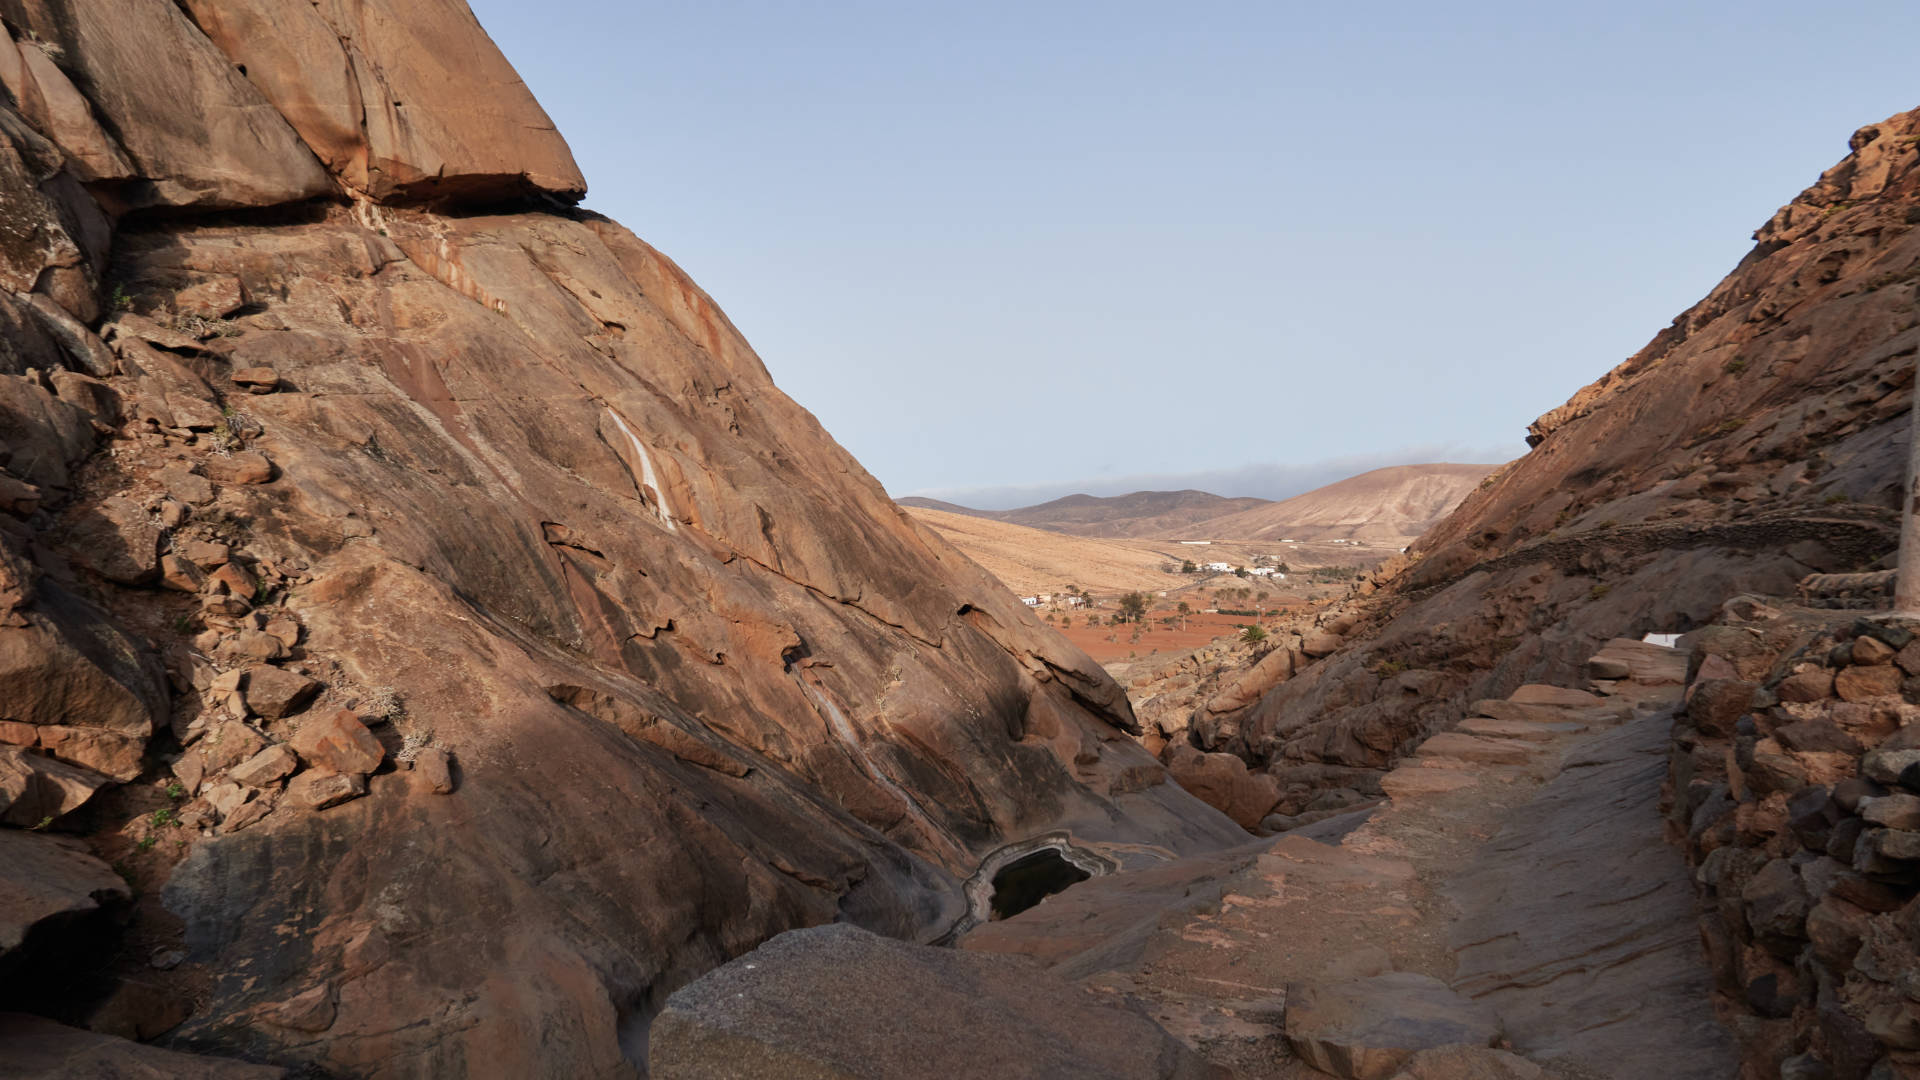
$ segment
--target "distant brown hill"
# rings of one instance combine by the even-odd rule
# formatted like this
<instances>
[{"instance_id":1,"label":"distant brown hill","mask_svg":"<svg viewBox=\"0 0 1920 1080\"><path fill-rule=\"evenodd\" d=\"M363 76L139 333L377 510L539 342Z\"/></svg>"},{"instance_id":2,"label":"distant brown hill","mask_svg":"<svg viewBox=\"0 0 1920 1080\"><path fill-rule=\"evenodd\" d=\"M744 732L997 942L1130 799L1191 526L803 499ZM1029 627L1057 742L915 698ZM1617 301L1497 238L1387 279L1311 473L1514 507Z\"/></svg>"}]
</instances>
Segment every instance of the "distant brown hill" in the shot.
<instances>
[{"instance_id":1,"label":"distant brown hill","mask_svg":"<svg viewBox=\"0 0 1920 1080\"><path fill-rule=\"evenodd\" d=\"M1137 492L1108 498L1077 493L1039 505L1002 511L980 510L932 499L911 497L898 500L899 504L1085 537L1120 539L1301 540L1305 541L1350 540L1400 545L1416 537L1452 510L1496 465L1438 463L1395 466L1374 470L1279 502L1253 497L1224 497L1197 490Z\"/></svg>"},{"instance_id":2,"label":"distant brown hill","mask_svg":"<svg viewBox=\"0 0 1920 1080\"><path fill-rule=\"evenodd\" d=\"M1019 595L1059 592L1074 583L1100 596L1137 590L1164 591L1192 583L1192 579L1164 570L1179 560L1146 544L1083 537L1021 526L980 516L939 510L902 500L915 520L934 530Z\"/></svg>"},{"instance_id":3,"label":"distant brown hill","mask_svg":"<svg viewBox=\"0 0 1920 1080\"><path fill-rule=\"evenodd\" d=\"M1358 540L1371 543L1403 543L1419 536L1450 512L1495 469L1496 465L1439 463L1396 466L1373 470L1289 499L1195 524L1181 539L1282 540Z\"/></svg>"},{"instance_id":4,"label":"distant brown hill","mask_svg":"<svg viewBox=\"0 0 1920 1080\"><path fill-rule=\"evenodd\" d=\"M1106 538L1159 538L1181 533L1196 523L1272 505L1270 500L1248 497L1230 498L1192 489L1177 491L1142 491L1107 498L1078 493L1033 506L1003 511L978 510L936 500L914 497L897 500L901 505L943 511L1073 535Z\"/></svg>"}]
</instances>

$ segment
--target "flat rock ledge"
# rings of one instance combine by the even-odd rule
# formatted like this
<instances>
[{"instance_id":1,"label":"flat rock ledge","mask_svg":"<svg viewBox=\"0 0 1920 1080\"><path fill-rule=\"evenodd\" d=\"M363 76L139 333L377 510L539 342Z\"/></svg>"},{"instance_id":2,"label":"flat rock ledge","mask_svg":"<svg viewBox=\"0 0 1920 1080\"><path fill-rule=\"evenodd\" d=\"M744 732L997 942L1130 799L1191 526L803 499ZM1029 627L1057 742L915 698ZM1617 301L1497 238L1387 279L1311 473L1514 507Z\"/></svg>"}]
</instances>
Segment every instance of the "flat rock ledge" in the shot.
<instances>
[{"instance_id":1,"label":"flat rock ledge","mask_svg":"<svg viewBox=\"0 0 1920 1080\"><path fill-rule=\"evenodd\" d=\"M1199 1080L1218 1077L1213 1068L1151 1020L1015 958L911 945L842 924L786 932L674 993L650 1030L649 1069L654 1080Z\"/></svg>"},{"instance_id":2,"label":"flat rock ledge","mask_svg":"<svg viewBox=\"0 0 1920 1080\"><path fill-rule=\"evenodd\" d=\"M0 1013L0 1076L10 1080L280 1080L287 1075L285 1069L174 1051L67 1026L26 1014Z\"/></svg>"},{"instance_id":3,"label":"flat rock ledge","mask_svg":"<svg viewBox=\"0 0 1920 1080\"><path fill-rule=\"evenodd\" d=\"M1348 982L1292 985L1288 989L1284 1035L1296 1053L1319 1070L1354 1080L1390 1080L1420 1051L1452 1047L1489 1047L1501 1037L1499 1018L1487 1007L1458 994L1438 979L1418 973L1394 972Z\"/></svg>"}]
</instances>

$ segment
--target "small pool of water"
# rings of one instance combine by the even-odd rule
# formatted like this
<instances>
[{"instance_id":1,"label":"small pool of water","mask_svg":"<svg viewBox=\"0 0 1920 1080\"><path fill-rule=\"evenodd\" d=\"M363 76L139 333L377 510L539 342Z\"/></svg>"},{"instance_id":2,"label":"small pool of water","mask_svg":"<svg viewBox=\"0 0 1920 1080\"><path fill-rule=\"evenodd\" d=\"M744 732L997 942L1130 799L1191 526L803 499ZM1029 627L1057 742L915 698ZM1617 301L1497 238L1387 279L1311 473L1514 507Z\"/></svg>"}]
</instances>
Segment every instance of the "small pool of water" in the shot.
<instances>
[{"instance_id":1,"label":"small pool of water","mask_svg":"<svg viewBox=\"0 0 1920 1080\"><path fill-rule=\"evenodd\" d=\"M1057 893L1092 876L1089 872L1071 863L1055 848L1043 848L1016 860L1003 867L994 877L990 907L992 920L1004 919L1033 907L1046 897Z\"/></svg>"}]
</instances>

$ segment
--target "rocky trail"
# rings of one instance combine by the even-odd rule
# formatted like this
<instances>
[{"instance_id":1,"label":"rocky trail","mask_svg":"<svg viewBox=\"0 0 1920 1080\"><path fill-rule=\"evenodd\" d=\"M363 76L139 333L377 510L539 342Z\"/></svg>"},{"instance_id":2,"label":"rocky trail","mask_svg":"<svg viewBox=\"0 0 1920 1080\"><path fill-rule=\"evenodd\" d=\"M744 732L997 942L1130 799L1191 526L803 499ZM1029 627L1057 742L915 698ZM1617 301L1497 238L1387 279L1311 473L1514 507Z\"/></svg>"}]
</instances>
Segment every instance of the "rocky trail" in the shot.
<instances>
[{"instance_id":1,"label":"rocky trail","mask_svg":"<svg viewBox=\"0 0 1920 1080\"><path fill-rule=\"evenodd\" d=\"M1455 730L1433 736L1385 778L1387 805L1327 820L1233 852L1090 881L967 937L963 949L1029 956L1101 993L1135 1003L1216 1063L1245 1078L1394 1077L1422 1047L1457 1046L1424 1058L1406 1077L1727 1077L1737 1068L1733 1042L1711 1013L1708 972L1697 943L1685 863L1661 838L1660 796L1672 717L1687 672L1685 653L1617 639L1590 664L1598 692L1536 685L1476 706Z\"/></svg>"}]
</instances>

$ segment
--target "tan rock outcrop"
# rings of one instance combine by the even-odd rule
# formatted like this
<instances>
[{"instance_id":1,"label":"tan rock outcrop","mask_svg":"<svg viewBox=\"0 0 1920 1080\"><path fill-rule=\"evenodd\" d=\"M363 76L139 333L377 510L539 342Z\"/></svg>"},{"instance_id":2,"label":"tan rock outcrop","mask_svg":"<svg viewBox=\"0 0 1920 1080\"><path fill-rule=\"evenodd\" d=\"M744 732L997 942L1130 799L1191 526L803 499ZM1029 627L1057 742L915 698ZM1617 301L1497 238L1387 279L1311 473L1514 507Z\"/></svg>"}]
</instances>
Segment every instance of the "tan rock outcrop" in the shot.
<instances>
[{"instance_id":1,"label":"tan rock outcrop","mask_svg":"<svg viewBox=\"0 0 1920 1080\"><path fill-rule=\"evenodd\" d=\"M0 829L0 959L21 946L34 926L51 919L68 919L98 910L103 903L121 903L130 897L127 885L110 867L87 853L83 845L71 839L13 829Z\"/></svg>"},{"instance_id":2,"label":"tan rock outcrop","mask_svg":"<svg viewBox=\"0 0 1920 1080\"><path fill-rule=\"evenodd\" d=\"M186 0L185 10L287 119L345 186L384 202L439 198L494 201L542 191L575 201L587 186L557 130L462 0L363 0L355 3L281 4L257 0Z\"/></svg>"},{"instance_id":3,"label":"tan rock outcrop","mask_svg":"<svg viewBox=\"0 0 1920 1080\"><path fill-rule=\"evenodd\" d=\"M1061 1080L1215 1080L1221 1074L1149 1018L1019 960L977 952L917 947L842 925L792 931L673 994L662 1013L648 1053L649 1074L662 1080L779 1080L799 1076L876 1080L943 1080L954 1077L1046 1077Z\"/></svg>"},{"instance_id":4,"label":"tan rock outcrop","mask_svg":"<svg viewBox=\"0 0 1920 1080\"><path fill-rule=\"evenodd\" d=\"M1222 812L1246 829L1254 829L1279 800L1280 794L1275 781L1267 775L1250 773L1244 761L1230 754L1203 752L1186 745L1177 745L1169 749L1166 762L1170 775L1180 786Z\"/></svg>"},{"instance_id":5,"label":"tan rock outcrop","mask_svg":"<svg viewBox=\"0 0 1920 1080\"><path fill-rule=\"evenodd\" d=\"M86 91L86 103L118 141L119 157L101 142L100 126L63 121L42 134L75 137L76 145L62 150L108 180L137 179L138 183L95 188L117 209L163 206L217 208L273 205L329 194L335 189L325 171L282 116L174 4L148 0L5 0L0 9L11 29L42 44L23 47L57 49L63 66ZM57 117L75 117L77 104L60 110ZM121 173L121 159L131 166L131 173Z\"/></svg>"}]
</instances>

